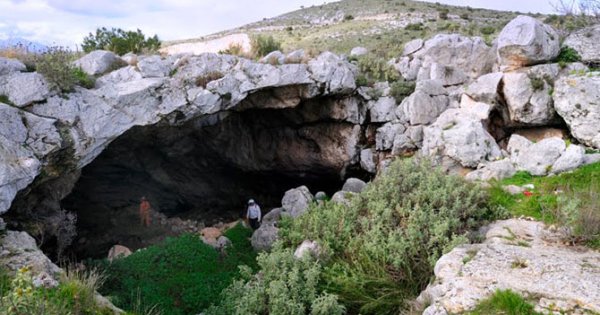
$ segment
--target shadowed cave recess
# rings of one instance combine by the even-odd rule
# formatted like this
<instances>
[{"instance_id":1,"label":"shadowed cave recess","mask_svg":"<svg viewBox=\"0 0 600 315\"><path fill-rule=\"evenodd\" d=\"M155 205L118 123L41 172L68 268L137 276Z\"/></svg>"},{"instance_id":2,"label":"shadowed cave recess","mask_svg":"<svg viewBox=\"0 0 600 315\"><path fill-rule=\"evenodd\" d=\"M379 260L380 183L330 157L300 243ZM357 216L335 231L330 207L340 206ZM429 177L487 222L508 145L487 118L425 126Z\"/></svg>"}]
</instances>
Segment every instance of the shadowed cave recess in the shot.
<instances>
[{"instance_id":1,"label":"shadowed cave recess","mask_svg":"<svg viewBox=\"0 0 600 315\"><path fill-rule=\"evenodd\" d=\"M190 231L180 227L191 221L196 228L234 221L243 216L248 199L253 198L262 206L264 215L272 208L279 207L285 191L305 184L312 193L323 191L330 195L341 188L344 179L350 176L366 177L352 159L361 128L357 125L323 116L314 116L314 107L320 102L315 100L308 104L303 103L294 108L278 109L250 109L242 111L224 112L198 118L177 126L161 123L155 125L134 127L112 142L94 161L72 176L71 183L54 183L46 186L62 187L64 198L60 198L60 208L77 214L77 234L62 256L72 260L105 257L111 246L120 244L135 250L158 242L166 237ZM139 222L139 205L141 196L146 196L153 207L152 225L146 228ZM60 240L48 239L43 241L42 248L56 258L57 244ZM20 200L31 203L32 196L44 194L44 184Z\"/></svg>"}]
</instances>

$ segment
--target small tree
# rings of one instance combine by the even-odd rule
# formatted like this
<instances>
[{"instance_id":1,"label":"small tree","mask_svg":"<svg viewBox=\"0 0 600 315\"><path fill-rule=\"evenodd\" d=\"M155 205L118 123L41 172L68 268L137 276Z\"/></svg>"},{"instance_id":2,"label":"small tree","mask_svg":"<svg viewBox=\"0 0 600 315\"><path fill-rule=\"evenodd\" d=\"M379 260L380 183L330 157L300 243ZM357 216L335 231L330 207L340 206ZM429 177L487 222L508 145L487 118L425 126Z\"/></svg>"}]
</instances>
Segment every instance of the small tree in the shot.
<instances>
[{"instance_id":1,"label":"small tree","mask_svg":"<svg viewBox=\"0 0 600 315\"><path fill-rule=\"evenodd\" d=\"M155 51L159 48L161 43L157 35L147 38L139 28L137 31L126 31L119 28L114 28L108 29L105 27L96 29L95 35L91 33L83 39L82 49L86 52L102 49L112 51L120 55L122 55L129 52L138 53L145 51Z\"/></svg>"}]
</instances>

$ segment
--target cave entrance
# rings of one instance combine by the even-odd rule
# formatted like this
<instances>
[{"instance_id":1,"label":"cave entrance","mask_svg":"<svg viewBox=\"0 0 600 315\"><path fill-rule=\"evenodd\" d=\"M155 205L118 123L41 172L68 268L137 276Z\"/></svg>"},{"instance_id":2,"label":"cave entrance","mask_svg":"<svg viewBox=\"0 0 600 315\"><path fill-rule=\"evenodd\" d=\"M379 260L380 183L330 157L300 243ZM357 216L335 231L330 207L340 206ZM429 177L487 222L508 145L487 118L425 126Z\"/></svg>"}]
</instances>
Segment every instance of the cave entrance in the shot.
<instances>
[{"instance_id":1,"label":"cave entrance","mask_svg":"<svg viewBox=\"0 0 600 315\"><path fill-rule=\"evenodd\" d=\"M279 207L282 196L286 190L302 185L308 186L311 192L324 191L330 195L340 189L348 164L347 150L348 136L357 127L350 123L331 120L308 121L302 113L302 104L293 109L252 109L239 112L225 112L192 120L178 126L163 124L133 128L114 141L90 164L84 168L71 194L61 201L62 208L77 213L77 225L78 235L72 246L76 258L105 256L111 246L119 244L135 249L157 242L166 236L176 234L188 218L207 226L236 220L244 214L246 202L252 197L263 207L263 214L275 207ZM141 196L145 195L158 215L149 229L141 225L138 210ZM168 221L176 217L176 221Z\"/></svg>"}]
</instances>

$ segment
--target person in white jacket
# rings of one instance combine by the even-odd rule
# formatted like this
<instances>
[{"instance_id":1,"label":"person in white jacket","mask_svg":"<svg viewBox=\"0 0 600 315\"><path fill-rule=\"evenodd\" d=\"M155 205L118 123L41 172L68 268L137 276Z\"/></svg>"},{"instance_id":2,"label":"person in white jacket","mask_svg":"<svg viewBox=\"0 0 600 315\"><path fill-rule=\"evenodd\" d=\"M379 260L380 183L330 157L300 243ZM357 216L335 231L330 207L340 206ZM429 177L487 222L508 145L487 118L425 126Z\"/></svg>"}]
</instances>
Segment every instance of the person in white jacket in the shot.
<instances>
[{"instance_id":1,"label":"person in white jacket","mask_svg":"<svg viewBox=\"0 0 600 315\"><path fill-rule=\"evenodd\" d=\"M252 199L248 200L248 205L246 217L247 218L252 229L255 230L259 228L261 220L261 215L262 217L260 206Z\"/></svg>"}]
</instances>

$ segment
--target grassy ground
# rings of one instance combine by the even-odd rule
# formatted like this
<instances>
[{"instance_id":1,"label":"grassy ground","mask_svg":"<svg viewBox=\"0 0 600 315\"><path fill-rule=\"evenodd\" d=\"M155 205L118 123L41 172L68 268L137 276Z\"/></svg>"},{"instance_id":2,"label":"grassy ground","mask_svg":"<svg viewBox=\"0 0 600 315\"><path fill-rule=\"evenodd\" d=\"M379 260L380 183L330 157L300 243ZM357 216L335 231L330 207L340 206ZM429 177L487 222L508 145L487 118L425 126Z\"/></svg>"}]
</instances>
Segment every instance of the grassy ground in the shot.
<instances>
[{"instance_id":1,"label":"grassy ground","mask_svg":"<svg viewBox=\"0 0 600 315\"><path fill-rule=\"evenodd\" d=\"M240 224L224 233L233 243L225 252L221 253L209 246L204 244L198 236L189 234L175 238L169 238L162 243L136 252L128 257L115 261L111 264L105 261L98 264L108 277L100 292L106 296L110 296L116 305L130 311L135 310L144 313L152 309L160 313L173 315L198 313L218 299L220 292L230 284L239 274L238 266L247 265L256 269L256 255L251 246L249 240L252 232Z\"/></svg>"},{"instance_id":2,"label":"grassy ground","mask_svg":"<svg viewBox=\"0 0 600 315\"><path fill-rule=\"evenodd\" d=\"M536 177L522 171L510 178L495 182L490 190L492 203L506 208L511 215L531 217L547 223L570 227L573 233L573 242L581 241L595 248L600 248L600 162L579 168L572 172L546 177ZM524 194L512 195L503 190L501 186L510 185L522 186L526 184L533 184L534 188L530 190L530 197Z\"/></svg>"},{"instance_id":3,"label":"grassy ground","mask_svg":"<svg viewBox=\"0 0 600 315\"><path fill-rule=\"evenodd\" d=\"M505 290L503 291L498 291L487 299L480 302L476 309L468 313L468 315L542 315L534 311L534 307L520 295L510 290Z\"/></svg>"}]
</instances>

